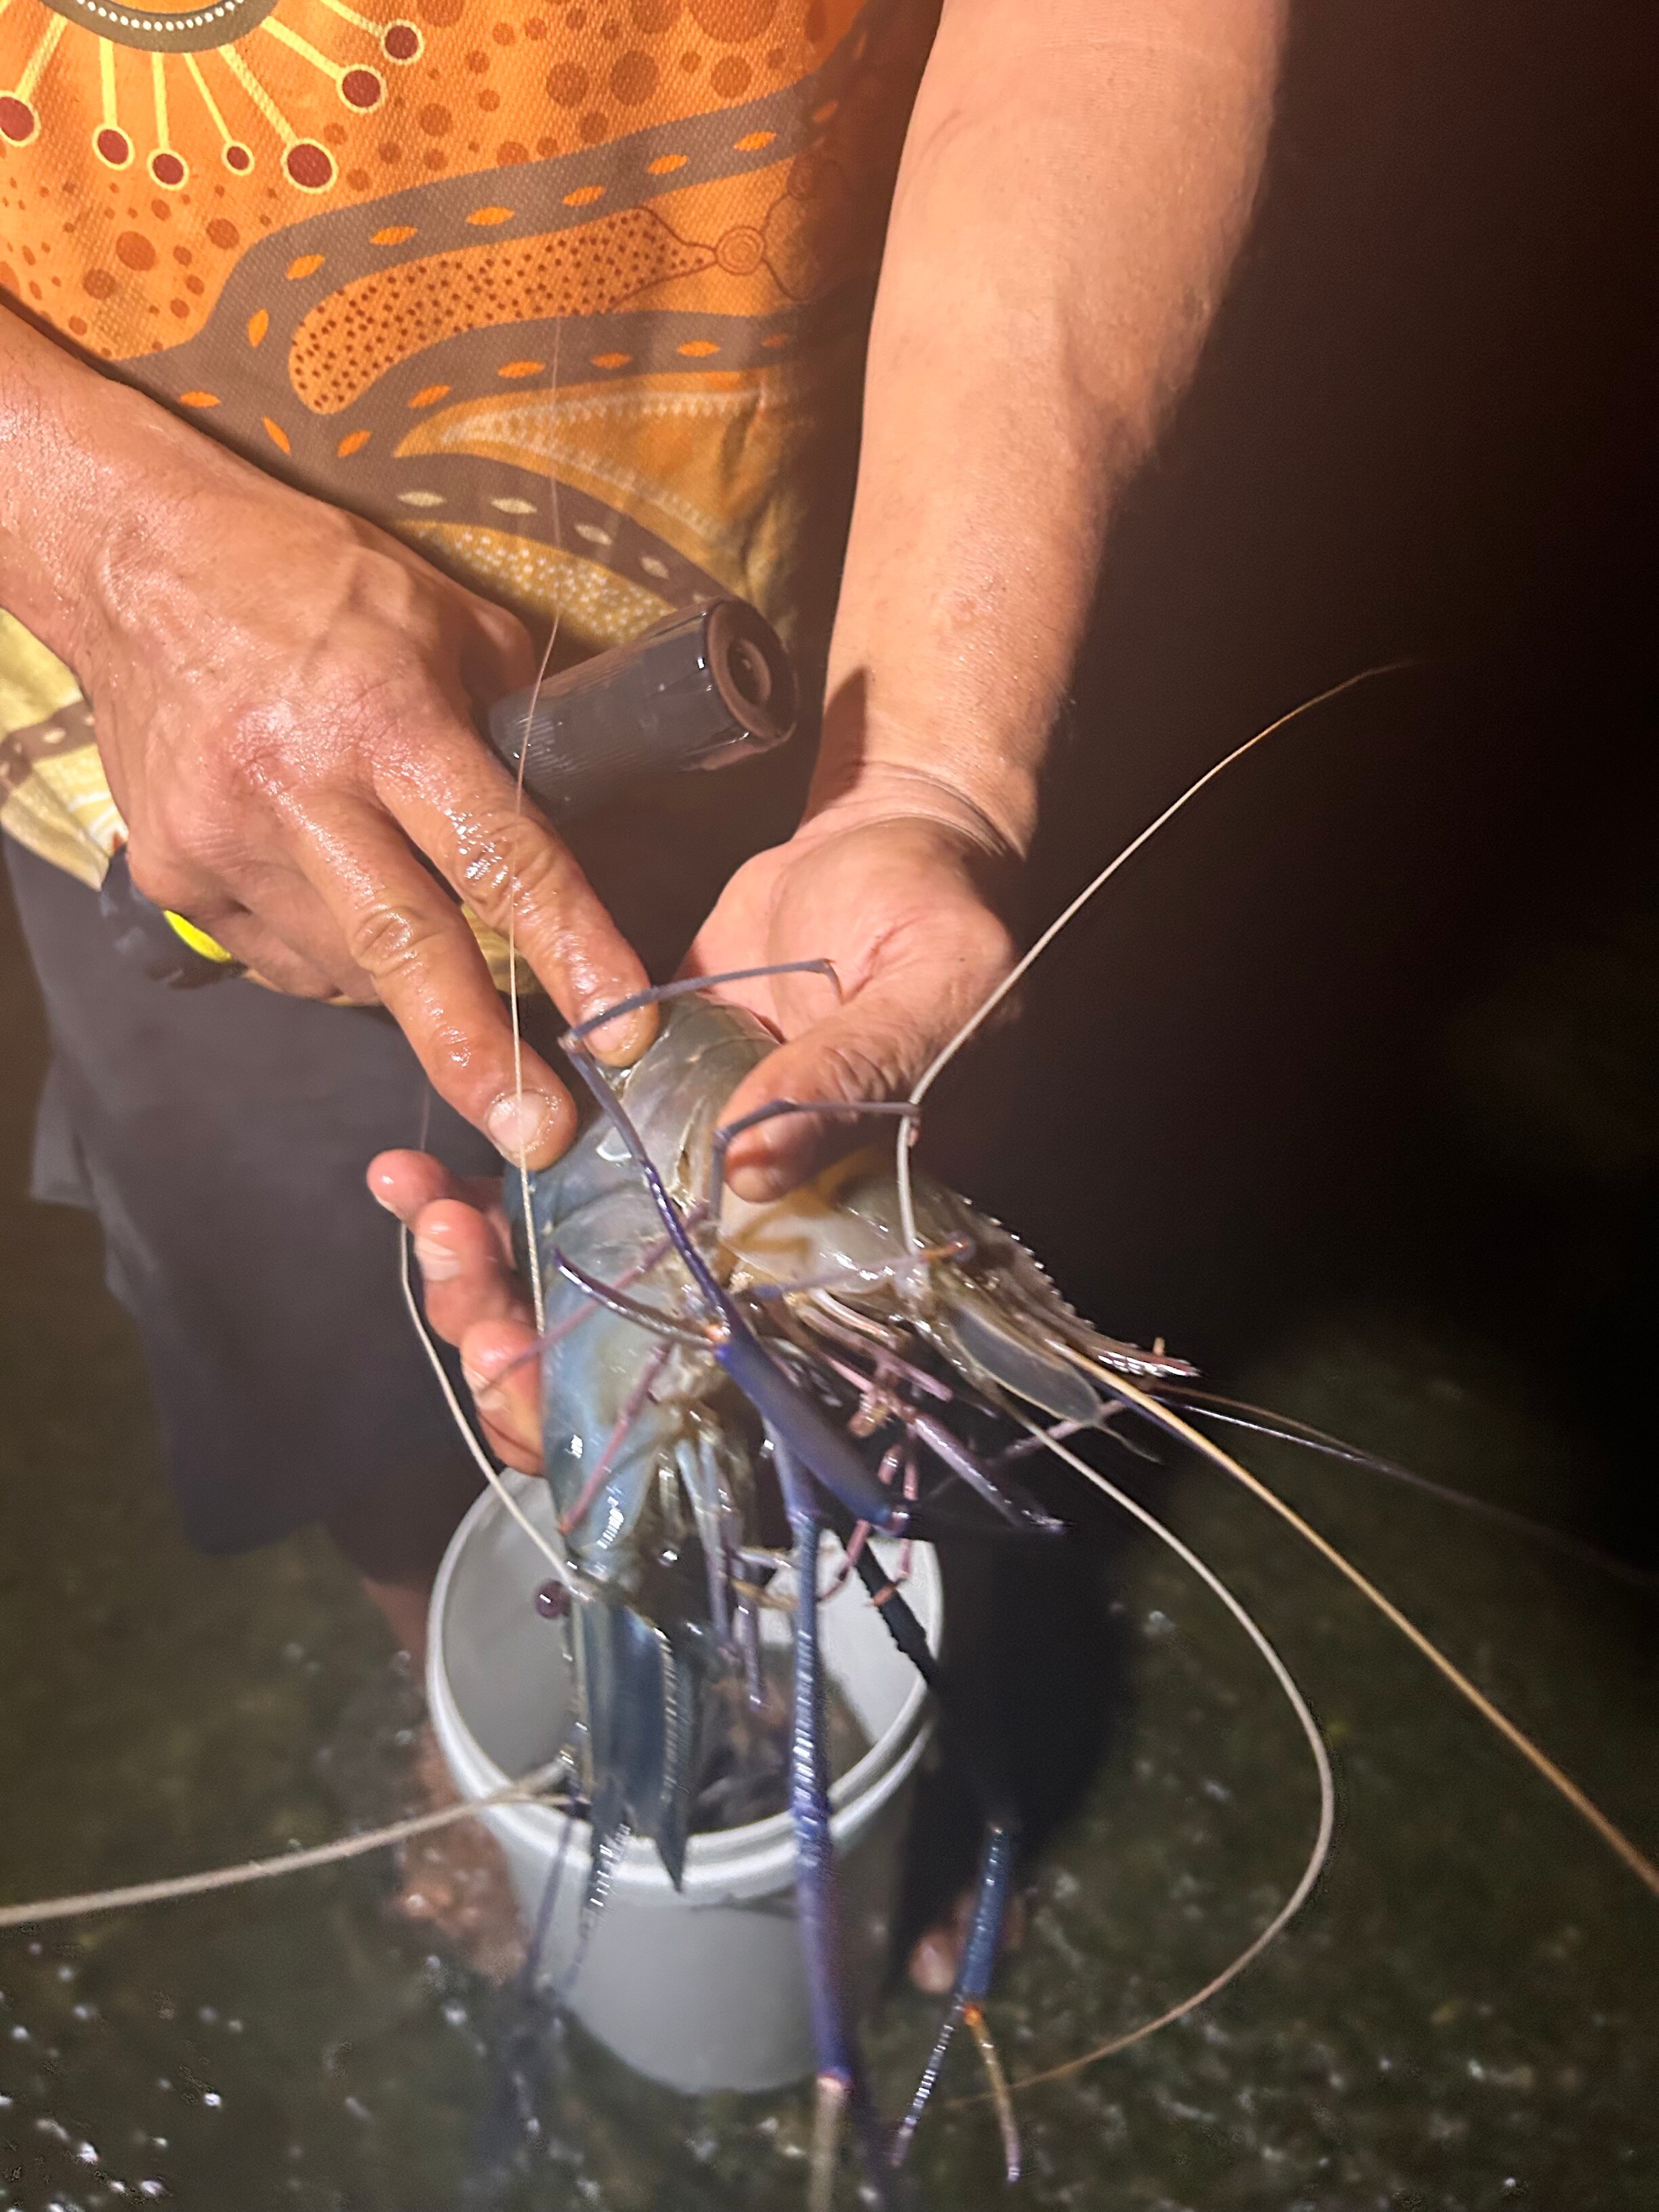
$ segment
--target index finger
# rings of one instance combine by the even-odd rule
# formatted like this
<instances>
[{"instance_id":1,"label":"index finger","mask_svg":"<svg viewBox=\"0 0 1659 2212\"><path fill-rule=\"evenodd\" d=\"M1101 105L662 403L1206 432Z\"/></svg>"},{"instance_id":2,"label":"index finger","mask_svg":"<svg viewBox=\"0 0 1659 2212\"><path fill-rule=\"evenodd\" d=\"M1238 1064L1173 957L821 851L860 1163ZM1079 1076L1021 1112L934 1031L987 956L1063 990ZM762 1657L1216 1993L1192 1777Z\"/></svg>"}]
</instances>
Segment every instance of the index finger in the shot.
<instances>
[{"instance_id":1,"label":"index finger","mask_svg":"<svg viewBox=\"0 0 1659 2212\"><path fill-rule=\"evenodd\" d=\"M434 1087L459 1114L485 1133L508 1160L538 1169L561 1156L574 1133L577 1117L568 1093L528 1046L515 1054L510 1024L477 941L464 916L386 817L367 803L350 799L311 813L295 856L341 930L350 956L370 978L380 998L403 1030Z\"/></svg>"},{"instance_id":2,"label":"index finger","mask_svg":"<svg viewBox=\"0 0 1659 2212\"><path fill-rule=\"evenodd\" d=\"M420 748L375 765L377 794L412 841L434 860L482 921L514 941L568 1022L580 1023L645 988L649 981L642 966L567 847L506 770L472 733L459 729L427 734ZM647 1006L597 1031L592 1045L600 1058L623 1066L637 1057L656 1033L656 1010Z\"/></svg>"}]
</instances>

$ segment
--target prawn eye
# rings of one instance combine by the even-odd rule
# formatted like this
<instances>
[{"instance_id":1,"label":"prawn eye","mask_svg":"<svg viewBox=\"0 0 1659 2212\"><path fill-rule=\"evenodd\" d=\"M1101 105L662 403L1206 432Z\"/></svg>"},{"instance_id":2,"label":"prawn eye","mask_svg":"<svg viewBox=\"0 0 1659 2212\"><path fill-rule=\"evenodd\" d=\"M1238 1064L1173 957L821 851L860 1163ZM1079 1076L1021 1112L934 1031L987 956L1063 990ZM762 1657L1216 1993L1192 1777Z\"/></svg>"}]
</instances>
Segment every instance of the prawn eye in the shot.
<instances>
[{"instance_id":1,"label":"prawn eye","mask_svg":"<svg viewBox=\"0 0 1659 2212\"><path fill-rule=\"evenodd\" d=\"M550 1578L537 1589L534 1601L537 1611L544 1619L558 1620L566 1617L570 1610L570 1597L563 1583L556 1578Z\"/></svg>"}]
</instances>

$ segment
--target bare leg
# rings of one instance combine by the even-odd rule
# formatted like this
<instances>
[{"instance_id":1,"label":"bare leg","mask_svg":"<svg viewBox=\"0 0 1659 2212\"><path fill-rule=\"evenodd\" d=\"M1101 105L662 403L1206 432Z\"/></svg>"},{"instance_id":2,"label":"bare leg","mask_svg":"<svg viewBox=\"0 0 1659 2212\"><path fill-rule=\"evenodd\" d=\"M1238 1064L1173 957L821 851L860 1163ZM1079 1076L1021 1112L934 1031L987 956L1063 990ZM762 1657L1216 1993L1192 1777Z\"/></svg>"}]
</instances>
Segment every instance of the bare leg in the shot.
<instances>
[{"instance_id":1,"label":"bare leg","mask_svg":"<svg viewBox=\"0 0 1659 2212\"><path fill-rule=\"evenodd\" d=\"M398 1471L362 1492L329 1519L328 1533L362 1578L365 1591L388 1622L399 1646L417 1667L424 1664L427 1606L447 1542L478 1491L478 1478L457 1453L436 1458L428 1465Z\"/></svg>"},{"instance_id":2,"label":"bare leg","mask_svg":"<svg viewBox=\"0 0 1659 2212\"><path fill-rule=\"evenodd\" d=\"M359 1572L365 1592L380 1611L420 1678L425 1665L428 1610L433 1585L447 1542L476 1492L476 1480L453 1463L444 1462L388 1480L364 1493L330 1520L329 1534ZM466 1820L412 1840L401 1852L401 1883L395 1909L404 1917L441 1930L468 1964L498 1982L510 1978L522 1959L523 1942L517 1907L499 1847L481 1824ZM421 1729L410 1778L416 1802L437 1808L455 1802L456 1793L429 1724Z\"/></svg>"},{"instance_id":3,"label":"bare leg","mask_svg":"<svg viewBox=\"0 0 1659 2212\"><path fill-rule=\"evenodd\" d=\"M432 1577L407 1580L378 1580L366 1575L362 1577L362 1589L386 1620L398 1648L407 1654L416 1672L423 1675L426 1656L427 1620L433 1583Z\"/></svg>"}]
</instances>

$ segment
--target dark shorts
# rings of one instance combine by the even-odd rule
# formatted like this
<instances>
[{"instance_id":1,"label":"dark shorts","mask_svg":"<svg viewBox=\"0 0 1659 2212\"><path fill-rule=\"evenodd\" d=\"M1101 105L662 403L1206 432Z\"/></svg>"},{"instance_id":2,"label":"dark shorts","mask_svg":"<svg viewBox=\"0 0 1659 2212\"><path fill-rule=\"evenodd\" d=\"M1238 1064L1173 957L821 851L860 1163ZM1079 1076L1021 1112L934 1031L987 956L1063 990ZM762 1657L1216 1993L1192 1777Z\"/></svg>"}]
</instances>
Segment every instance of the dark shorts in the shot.
<instances>
[{"instance_id":1,"label":"dark shorts","mask_svg":"<svg viewBox=\"0 0 1659 2212\"><path fill-rule=\"evenodd\" d=\"M327 1522L365 1573L394 1581L428 1568L478 1484L411 1327L398 1285L396 1226L367 1193L363 1172L377 1150L421 1142L462 1173L497 1171L493 1148L432 1096L401 1033L385 1014L290 1000L243 981L179 992L150 981L114 952L94 893L6 839L0 838L49 1018L52 1057L37 1123L33 1194L92 1209L103 1227L109 1287L133 1316L143 1339L178 1507L191 1541L210 1553L249 1549L316 1520Z\"/></svg>"}]
</instances>

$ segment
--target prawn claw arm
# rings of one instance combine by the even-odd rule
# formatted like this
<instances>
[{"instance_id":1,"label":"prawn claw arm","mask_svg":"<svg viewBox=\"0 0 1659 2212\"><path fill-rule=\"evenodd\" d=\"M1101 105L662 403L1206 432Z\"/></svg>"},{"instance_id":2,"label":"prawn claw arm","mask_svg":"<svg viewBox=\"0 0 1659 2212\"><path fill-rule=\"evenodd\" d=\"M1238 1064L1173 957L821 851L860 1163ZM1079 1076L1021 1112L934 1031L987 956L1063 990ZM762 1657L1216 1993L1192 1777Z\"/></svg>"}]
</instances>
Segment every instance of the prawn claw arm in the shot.
<instances>
[{"instance_id":1,"label":"prawn claw arm","mask_svg":"<svg viewBox=\"0 0 1659 2212\"><path fill-rule=\"evenodd\" d=\"M702 1351L716 1348L723 1338L723 1325L718 1322L695 1326L687 1324L632 1298L592 1276L556 1248L550 1256L552 1267L595 1303L648 1332Z\"/></svg>"}]
</instances>

